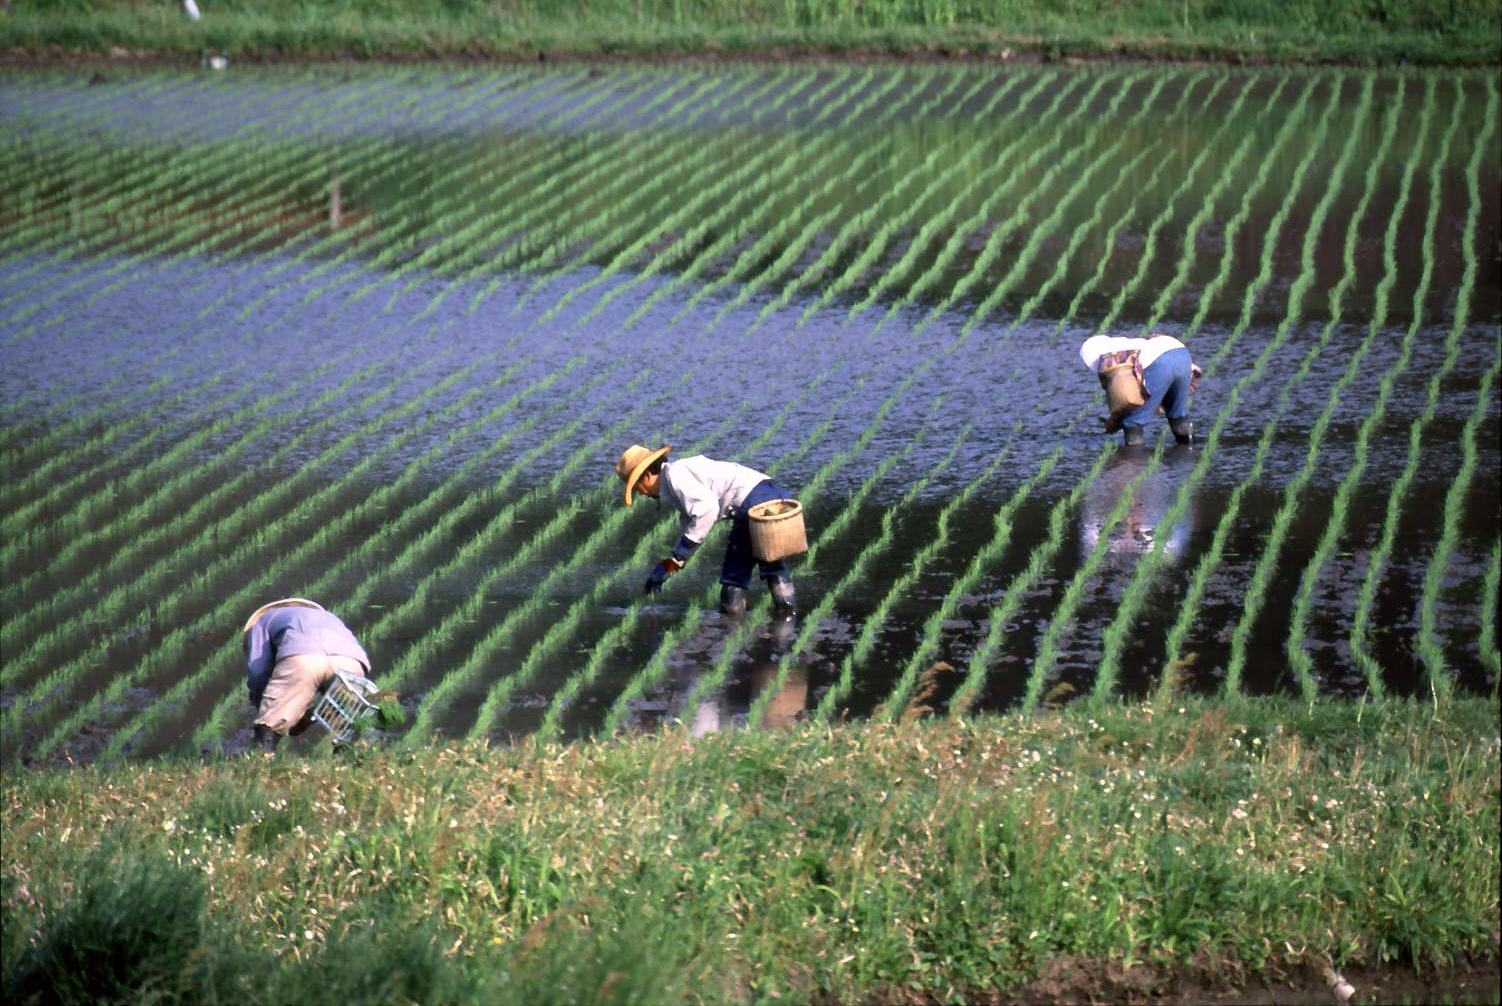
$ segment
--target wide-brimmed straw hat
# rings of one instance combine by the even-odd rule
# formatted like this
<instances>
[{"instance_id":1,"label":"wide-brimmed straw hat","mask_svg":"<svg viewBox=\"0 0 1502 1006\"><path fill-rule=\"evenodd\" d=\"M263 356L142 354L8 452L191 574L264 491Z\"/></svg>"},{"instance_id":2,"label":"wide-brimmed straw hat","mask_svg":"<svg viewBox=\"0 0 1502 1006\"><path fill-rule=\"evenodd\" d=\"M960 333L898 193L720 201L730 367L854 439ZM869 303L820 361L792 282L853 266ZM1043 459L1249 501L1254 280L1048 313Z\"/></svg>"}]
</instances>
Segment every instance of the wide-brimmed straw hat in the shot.
<instances>
[{"instance_id":1,"label":"wide-brimmed straw hat","mask_svg":"<svg viewBox=\"0 0 1502 1006\"><path fill-rule=\"evenodd\" d=\"M302 606L324 611L321 605L313 601L296 597L290 597L270 602L257 609L247 620L242 630L242 634L247 633L264 614L275 608L285 606Z\"/></svg>"},{"instance_id":2,"label":"wide-brimmed straw hat","mask_svg":"<svg viewBox=\"0 0 1502 1006\"><path fill-rule=\"evenodd\" d=\"M624 505L631 506L632 496L637 484L645 472L654 462L668 454L671 449L671 445L665 445L655 450L650 450L641 445L633 444L622 453L616 465L616 474L625 482L624 497Z\"/></svg>"}]
</instances>

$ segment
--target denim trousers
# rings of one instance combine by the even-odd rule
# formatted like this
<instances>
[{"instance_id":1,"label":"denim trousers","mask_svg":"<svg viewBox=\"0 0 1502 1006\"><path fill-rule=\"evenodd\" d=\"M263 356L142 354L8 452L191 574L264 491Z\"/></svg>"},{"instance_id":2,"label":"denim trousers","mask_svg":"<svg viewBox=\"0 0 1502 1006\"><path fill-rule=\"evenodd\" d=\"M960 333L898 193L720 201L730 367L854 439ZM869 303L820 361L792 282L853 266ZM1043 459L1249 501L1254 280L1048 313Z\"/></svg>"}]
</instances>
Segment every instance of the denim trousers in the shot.
<instances>
[{"instance_id":1,"label":"denim trousers","mask_svg":"<svg viewBox=\"0 0 1502 1006\"><path fill-rule=\"evenodd\" d=\"M1146 401L1122 420L1121 426L1145 426L1153 418L1160 406L1169 420L1181 419L1188 414L1190 387L1192 376L1192 358L1187 348L1176 348L1159 355L1143 372L1143 384L1147 394Z\"/></svg>"},{"instance_id":2,"label":"denim trousers","mask_svg":"<svg viewBox=\"0 0 1502 1006\"><path fill-rule=\"evenodd\" d=\"M770 580L786 576L788 568L784 559L769 563L757 561L752 553L748 509L763 502L793 497L770 478L757 484L731 513L732 526L722 565L719 583L744 589L749 586L754 567L759 566L761 578Z\"/></svg>"}]
</instances>

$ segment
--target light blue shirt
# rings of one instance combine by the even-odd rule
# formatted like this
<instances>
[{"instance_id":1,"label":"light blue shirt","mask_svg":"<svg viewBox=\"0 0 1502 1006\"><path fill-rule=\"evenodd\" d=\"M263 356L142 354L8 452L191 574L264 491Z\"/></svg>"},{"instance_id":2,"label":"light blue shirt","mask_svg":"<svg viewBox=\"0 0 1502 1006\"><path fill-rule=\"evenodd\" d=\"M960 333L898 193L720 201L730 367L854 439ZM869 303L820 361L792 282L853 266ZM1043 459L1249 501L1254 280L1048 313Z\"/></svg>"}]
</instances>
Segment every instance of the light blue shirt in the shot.
<instances>
[{"instance_id":1,"label":"light blue shirt","mask_svg":"<svg viewBox=\"0 0 1502 1006\"><path fill-rule=\"evenodd\" d=\"M315 653L345 656L359 661L369 675L371 665L365 650L345 624L329 611L297 605L274 608L259 618L246 634L247 683L251 703L258 706L276 662L288 656Z\"/></svg>"}]
</instances>

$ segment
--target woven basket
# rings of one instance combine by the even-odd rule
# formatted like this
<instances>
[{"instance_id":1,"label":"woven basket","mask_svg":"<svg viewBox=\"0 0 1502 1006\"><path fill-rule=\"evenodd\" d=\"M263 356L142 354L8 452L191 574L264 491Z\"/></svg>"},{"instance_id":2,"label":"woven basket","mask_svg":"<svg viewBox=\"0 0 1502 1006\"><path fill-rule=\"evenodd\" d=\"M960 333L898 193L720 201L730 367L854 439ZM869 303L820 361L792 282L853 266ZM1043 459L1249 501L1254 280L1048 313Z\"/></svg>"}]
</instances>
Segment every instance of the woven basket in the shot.
<instances>
[{"instance_id":1,"label":"woven basket","mask_svg":"<svg viewBox=\"0 0 1502 1006\"><path fill-rule=\"evenodd\" d=\"M771 562L807 551L808 547L802 508L796 500L780 499L757 504L747 511L753 555L762 562Z\"/></svg>"},{"instance_id":2,"label":"woven basket","mask_svg":"<svg viewBox=\"0 0 1502 1006\"><path fill-rule=\"evenodd\" d=\"M1102 375L1107 399L1108 411L1113 415L1121 415L1142 406L1146 401L1145 390L1140 379L1135 375L1133 366L1128 362L1109 367Z\"/></svg>"}]
</instances>

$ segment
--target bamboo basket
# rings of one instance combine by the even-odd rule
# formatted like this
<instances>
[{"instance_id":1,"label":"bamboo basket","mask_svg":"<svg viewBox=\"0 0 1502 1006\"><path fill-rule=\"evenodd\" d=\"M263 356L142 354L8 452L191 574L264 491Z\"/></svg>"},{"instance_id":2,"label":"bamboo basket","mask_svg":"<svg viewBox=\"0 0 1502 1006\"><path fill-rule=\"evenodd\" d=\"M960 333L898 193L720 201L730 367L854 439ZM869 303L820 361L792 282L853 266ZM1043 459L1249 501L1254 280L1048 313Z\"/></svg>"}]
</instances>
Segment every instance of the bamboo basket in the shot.
<instances>
[{"instance_id":1,"label":"bamboo basket","mask_svg":"<svg viewBox=\"0 0 1502 1006\"><path fill-rule=\"evenodd\" d=\"M780 499L757 504L747 511L753 555L761 562L772 562L808 551L808 546L802 508L796 500Z\"/></svg>"},{"instance_id":2,"label":"bamboo basket","mask_svg":"<svg viewBox=\"0 0 1502 1006\"><path fill-rule=\"evenodd\" d=\"M1110 367L1102 373L1102 382L1105 387L1108 409L1112 415L1122 415L1142 406L1146 401L1145 390L1140 379L1135 374L1131 363L1122 363Z\"/></svg>"}]
</instances>

